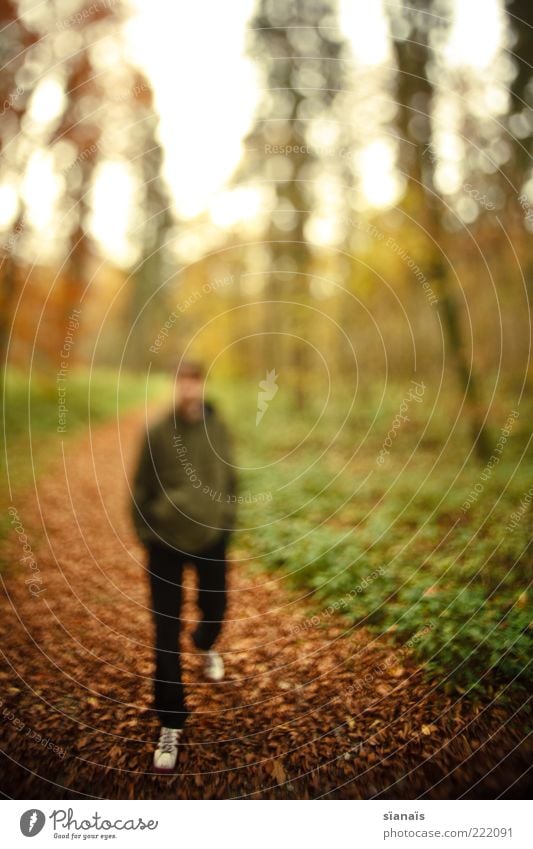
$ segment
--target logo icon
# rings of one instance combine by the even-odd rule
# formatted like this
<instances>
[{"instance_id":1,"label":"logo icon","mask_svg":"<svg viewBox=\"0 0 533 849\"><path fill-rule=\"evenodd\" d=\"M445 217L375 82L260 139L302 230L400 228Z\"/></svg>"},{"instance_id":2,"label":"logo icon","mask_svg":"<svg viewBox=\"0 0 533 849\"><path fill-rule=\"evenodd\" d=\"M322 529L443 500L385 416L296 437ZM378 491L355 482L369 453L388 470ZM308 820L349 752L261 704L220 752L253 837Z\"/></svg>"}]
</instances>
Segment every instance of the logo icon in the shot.
<instances>
[{"instance_id":1,"label":"logo icon","mask_svg":"<svg viewBox=\"0 0 533 849\"><path fill-rule=\"evenodd\" d=\"M260 391L258 391L256 421L256 427L260 423L268 407L269 402L274 398L279 388L276 382L278 376L274 368L272 370L267 372L266 379L259 382Z\"/></svg>"},{"instance_id":2,"label":"logo icon","mask_svg":"<svg viewBox=\"0 0 533 849\"><path fill-rule=\"evenodd\" d=\"M27 837L32 837L38 834L42 829L46 820L45 814L40 809L30 809L23 813L20 819L20 828L23 835Z\"/></svg>"}]
</instances>

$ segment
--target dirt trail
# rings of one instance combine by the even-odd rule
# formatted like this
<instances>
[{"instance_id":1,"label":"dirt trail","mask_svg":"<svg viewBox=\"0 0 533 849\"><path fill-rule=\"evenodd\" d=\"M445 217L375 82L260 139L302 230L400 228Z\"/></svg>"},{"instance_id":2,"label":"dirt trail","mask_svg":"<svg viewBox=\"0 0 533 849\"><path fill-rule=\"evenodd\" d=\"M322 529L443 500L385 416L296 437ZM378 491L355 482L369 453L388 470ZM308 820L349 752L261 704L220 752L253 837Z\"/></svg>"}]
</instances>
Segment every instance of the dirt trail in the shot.
<instances>
[{"instance_id":1,"label":"dirt trail","mask_svg":"<svg viewBox=\"0 0 533 849\"><path fill-rule=\"evenodd\" d=\"M5 795L18 798L348 798L487 797L523 795L528 758L520 742L524 735L524 718L490 702L475 715L472 706L434 692L411 663L398 661L394 648L373 640L361 628L346 635L340 623L325 615L319 626L297 629L311 613L281 582L251 573L245 564L245 552L231 551L229 620L218 646L225 654L228 680L216 686L202 682L200 662L187 639L183 645L190 717L175 777L151 775L151 756L158 725L151 707L152 633L143 551L134 538L128 516L126 475L135 452L143 416L133 415L104 426L65 444L65 453L39 481L38 491L15 496L14 506L31 546L30 558L21 564L24 553L15 532L4 545L3 559L8 565L2 582L0 674L1 787ZM193 600L193 578L188 573L185 612L190 633L197 615ZM31 555L38 569L31 572Z\"/></svg>"}]
</instances>

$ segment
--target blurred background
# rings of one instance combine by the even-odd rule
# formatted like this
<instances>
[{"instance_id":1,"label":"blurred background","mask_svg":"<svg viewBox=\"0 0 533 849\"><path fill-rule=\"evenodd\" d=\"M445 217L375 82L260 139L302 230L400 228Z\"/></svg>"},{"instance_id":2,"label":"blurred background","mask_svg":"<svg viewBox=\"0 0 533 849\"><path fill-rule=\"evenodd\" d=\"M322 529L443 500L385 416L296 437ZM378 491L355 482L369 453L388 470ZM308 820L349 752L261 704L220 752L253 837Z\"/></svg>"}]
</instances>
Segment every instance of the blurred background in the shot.
<instances>
[{"instance_id":1,"label":"blurred background","mask_svg":"<svg viewBox=\"0 0 533 849\"><path fill-rule=\"evenodd\" d=\"M150 400L163 404L170 384L163 370L183 354L202 356L209 369L207 385L234 429L244 492L271 494L242 506L239 545L324 600L339 596L358 577L386 561L388 575L364 596L350 598L348 614L372 627L412 633L439 615L442 625L415 650L439 671L452 669L453 686L476 683L482 671L496 667L503 683L523 673L531 531L530 501L520 508L530 485L530 309L533 218L532 105L533 15L527 0L418 0L368 3L356 0L248 0L170 4L161 0L1 1L0 322L5 469L11 484L29 479L31 466L79 428ZM461 640L452 638L466 620Z\"/></svg>"}]
</instances>

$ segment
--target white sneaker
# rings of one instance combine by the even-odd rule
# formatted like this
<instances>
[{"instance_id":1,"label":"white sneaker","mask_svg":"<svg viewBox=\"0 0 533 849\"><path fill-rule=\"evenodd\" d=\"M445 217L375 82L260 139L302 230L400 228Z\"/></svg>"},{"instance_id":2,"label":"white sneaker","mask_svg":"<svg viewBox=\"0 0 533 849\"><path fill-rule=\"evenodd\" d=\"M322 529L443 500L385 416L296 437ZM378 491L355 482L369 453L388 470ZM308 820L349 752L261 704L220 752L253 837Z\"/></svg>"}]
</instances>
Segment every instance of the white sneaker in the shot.
<instances>
[{"instance_id":1,"label":"white sneaker","mask_svg":"<svg viewBox=\"0 0 533 849\"><path fill-rule=\"evenodd\" d=\"M222 656L214 650L211 650L204 652L204 673L208 680L216 683L224 679L224 664Z\"/></svg>"},{"instance_id":2,"label":"white sneaker","mask_svg":"<svg viewBox=\"0 0 533 849\"><path fill-rule=\"evenodd\" d=\"M153 765L156 772L164 773L173 772L177 758L179 738L182 733L183 729L168 728L163 726L161 729L158 745L154 753Z\"/></svg>"}]
</instances>

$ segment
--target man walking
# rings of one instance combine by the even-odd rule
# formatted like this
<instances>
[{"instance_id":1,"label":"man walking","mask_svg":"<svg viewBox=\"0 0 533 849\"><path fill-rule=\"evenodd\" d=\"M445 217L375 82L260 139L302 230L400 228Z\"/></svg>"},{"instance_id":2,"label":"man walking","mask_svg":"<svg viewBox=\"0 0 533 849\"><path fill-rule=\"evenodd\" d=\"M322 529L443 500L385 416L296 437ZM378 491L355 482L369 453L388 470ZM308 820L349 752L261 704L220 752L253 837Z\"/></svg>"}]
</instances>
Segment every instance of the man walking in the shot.
<instances>
[{"instance_id":1,"label":"man walking","mask_svg":"<svg viewBox=\"0 0 533 849\"><path fill-rule=\"evenodd\" d=\"M140 454L133 482L133 520L138 536L148 549L148 565L155 632L155 661L154 702L161 724L160 739L154 754L154 767L157 772L171 772L175 768L179 740L188 714L183 684L179 644L181 625L182 579L184 562L191 562L197 570L199 588L198 603L203 617L192 635L193 643L203 654L206 678L215 682L222 680L224 673L223 658L212 648L222 626L226 605L226 548L235 520L236 498L236 481L227 429L211 403L204 400L204 373L200 362L181 361L177 372L175 401L172 410L148 430Z\"/></svg>"}]
</instances>

